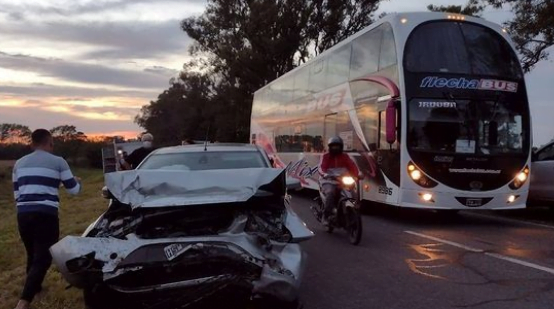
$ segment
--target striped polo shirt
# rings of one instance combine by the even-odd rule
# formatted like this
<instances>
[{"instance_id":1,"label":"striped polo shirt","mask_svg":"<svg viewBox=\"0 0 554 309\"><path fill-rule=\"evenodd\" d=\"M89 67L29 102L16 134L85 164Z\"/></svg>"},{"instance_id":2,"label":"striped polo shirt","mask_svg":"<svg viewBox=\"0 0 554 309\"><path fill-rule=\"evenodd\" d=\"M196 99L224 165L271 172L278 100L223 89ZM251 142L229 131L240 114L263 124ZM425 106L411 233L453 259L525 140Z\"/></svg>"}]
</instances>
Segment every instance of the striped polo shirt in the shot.
<instances>
[{"instance_id":1,"label":"striped polo shirt","mask_svg":"<svg viewBox=\"0 0 554 309\"><path fill-rule=\"evenodd\" d=\"M59 206L59 188L62 183L66 189L70 194L75 195L79 193L81 189L81 185L75 180L73 175L66 160L62 158L41 150L38 150L20 159L14 165L12 178L13 178L14 195L17 205L17 209L18 213L33 212L39 212L57 215Z\"/></svg>"}]
</instances>

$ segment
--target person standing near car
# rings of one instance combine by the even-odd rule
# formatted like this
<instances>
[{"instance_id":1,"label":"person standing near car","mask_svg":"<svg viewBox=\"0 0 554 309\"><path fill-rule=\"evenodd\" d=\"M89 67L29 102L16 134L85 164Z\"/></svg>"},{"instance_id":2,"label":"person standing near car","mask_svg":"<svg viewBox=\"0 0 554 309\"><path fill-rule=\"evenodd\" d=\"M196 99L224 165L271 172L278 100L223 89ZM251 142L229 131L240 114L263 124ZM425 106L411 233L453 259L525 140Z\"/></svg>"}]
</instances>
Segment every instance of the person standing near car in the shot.
<instances>
[{"instance_id":1,"label":"person standing near car","mask_svg":"<svg viewBox=\"0 0 554 309\"><path fill-rule=\"evenodd\" d=\"M147 134L142 135L141 139L143 146L135 150L125 159L121 159L121 165L124 170L129 170L134 169L154 150L153 145L153 135L149 133L145 133Z\"/></svg>"},{"instance_id":2,"label":"person standing near car","mask_svg":"<svg viewBox=\"0 0 554 309\"><path fill-rule=\"evenodd\" d=\"M59 200L59 188L62 183L70 194L77 195L81 189L81 182L78 177L74 177L66 160L53 154L53 138L50 132L44 129L38 129L33 132L31 136L34 152L21 158L15 163L12 176L13 180L14 196L16 201L18 226L21 239L25 247L27 255L26 278L23 290L18 303L16 309L28 309L36 294L42 290L42 283L52 261L49 248L57 242L59 237L59 220L58 216Z\"/></svg>"}]
</instances>

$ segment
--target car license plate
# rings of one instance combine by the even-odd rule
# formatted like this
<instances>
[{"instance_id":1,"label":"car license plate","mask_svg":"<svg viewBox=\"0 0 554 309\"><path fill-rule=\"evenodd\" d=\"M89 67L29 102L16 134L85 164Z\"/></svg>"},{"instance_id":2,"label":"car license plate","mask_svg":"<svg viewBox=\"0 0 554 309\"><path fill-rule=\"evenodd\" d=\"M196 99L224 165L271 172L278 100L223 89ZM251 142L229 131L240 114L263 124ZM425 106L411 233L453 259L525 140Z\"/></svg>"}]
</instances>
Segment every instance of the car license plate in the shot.
<instances>
[{"instance_id":1,"label":"car license plate","mask_svg":"<svg viewBox=\"0 0 554 309\"><path fill-rule=\"evenodd\" d=\"M471 207L477 207L482 206L482 199L467 199L466 202L466 206Z\"/></svg>"},{"instance_id":2,"label":"car license plate","mask_svg":"<svg viewBox=\"0 0 554 309\"><path fill-rule=\"evenodd\" d=\"M165 247L164 250L166 256L169 261L173 260L181 254L188 249L189 246L186 246L182 244L172 244L170 245Z\"/></svg>"}]
</instances>

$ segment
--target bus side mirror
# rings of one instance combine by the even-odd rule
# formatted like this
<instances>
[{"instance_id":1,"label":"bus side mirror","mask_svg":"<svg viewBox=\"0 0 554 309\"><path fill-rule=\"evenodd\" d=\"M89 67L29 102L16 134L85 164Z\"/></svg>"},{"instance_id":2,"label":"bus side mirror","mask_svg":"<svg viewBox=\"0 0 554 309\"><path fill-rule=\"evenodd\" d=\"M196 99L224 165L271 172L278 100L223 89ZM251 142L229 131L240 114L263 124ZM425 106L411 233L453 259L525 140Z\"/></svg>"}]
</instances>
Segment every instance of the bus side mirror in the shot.
<instances>
[{"instance_id":1,"label":"bus side mirror","mask_svg":"<svg viewBox=\"0 0 554 309\"><path fill-rule=\"evenodd\" d=\"M386 137L387 143L392 144L396 142L396 128L397 126L396 121L397 117L396 113L397 113L394 99L391 99L388 103L386 110Z\"/></svg>"}]
</instances>

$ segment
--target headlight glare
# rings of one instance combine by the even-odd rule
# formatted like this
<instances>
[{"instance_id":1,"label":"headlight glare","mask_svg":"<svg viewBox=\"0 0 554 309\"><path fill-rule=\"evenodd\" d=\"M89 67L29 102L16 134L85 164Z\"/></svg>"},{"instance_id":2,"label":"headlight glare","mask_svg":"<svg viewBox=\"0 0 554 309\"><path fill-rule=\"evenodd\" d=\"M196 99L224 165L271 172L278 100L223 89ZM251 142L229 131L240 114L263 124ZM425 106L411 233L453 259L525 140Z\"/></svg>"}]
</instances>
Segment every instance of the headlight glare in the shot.
<instances>
[{"instance_id":1,"label":"headlight glare","mask_svg":"<svg viewBox=\"0 0 554 309\"><path fill-rule=\"evenodd\" d=\"M526 182L529 177L529 175L530 171L528 167L525 167L523 170L516 175L514 180L509 186L510 188L514 190L518 189Z\"/></svg>"},{"instance_id":2,"label":"headlight glare","mask_svg":"<svg viewBox=\"0 0 554 309\"><path fill-rule=\"evenodd\" d=\"M416 183L420 186L426 188L431 188L435 187L439 184L438 183L428 177L411 162L407 165L407 169L409 177Z\"/></svg>"},{"instance_id":3,"label":"headlight glare","mask_svg":"<svg viewBox=\"0 0 554 309\"><path fill-rule=\"evenodd\" d=\"M418 170L413 170L410 174L410 175L412 179L417 181L421 179L422 175L422 173Z\"/></svg>"},{"instance_id":4,"label":"headlight glare","mask_svg":"<svg viewBox=\"0 0 554 309\"><path fill-rule=\"evenodd\" d=\"M342 178L342 183L347 186L350 186L354 184L355 183L355 179L353 177L349 176L346 176Z\"/></svg>"}]
</instances>

